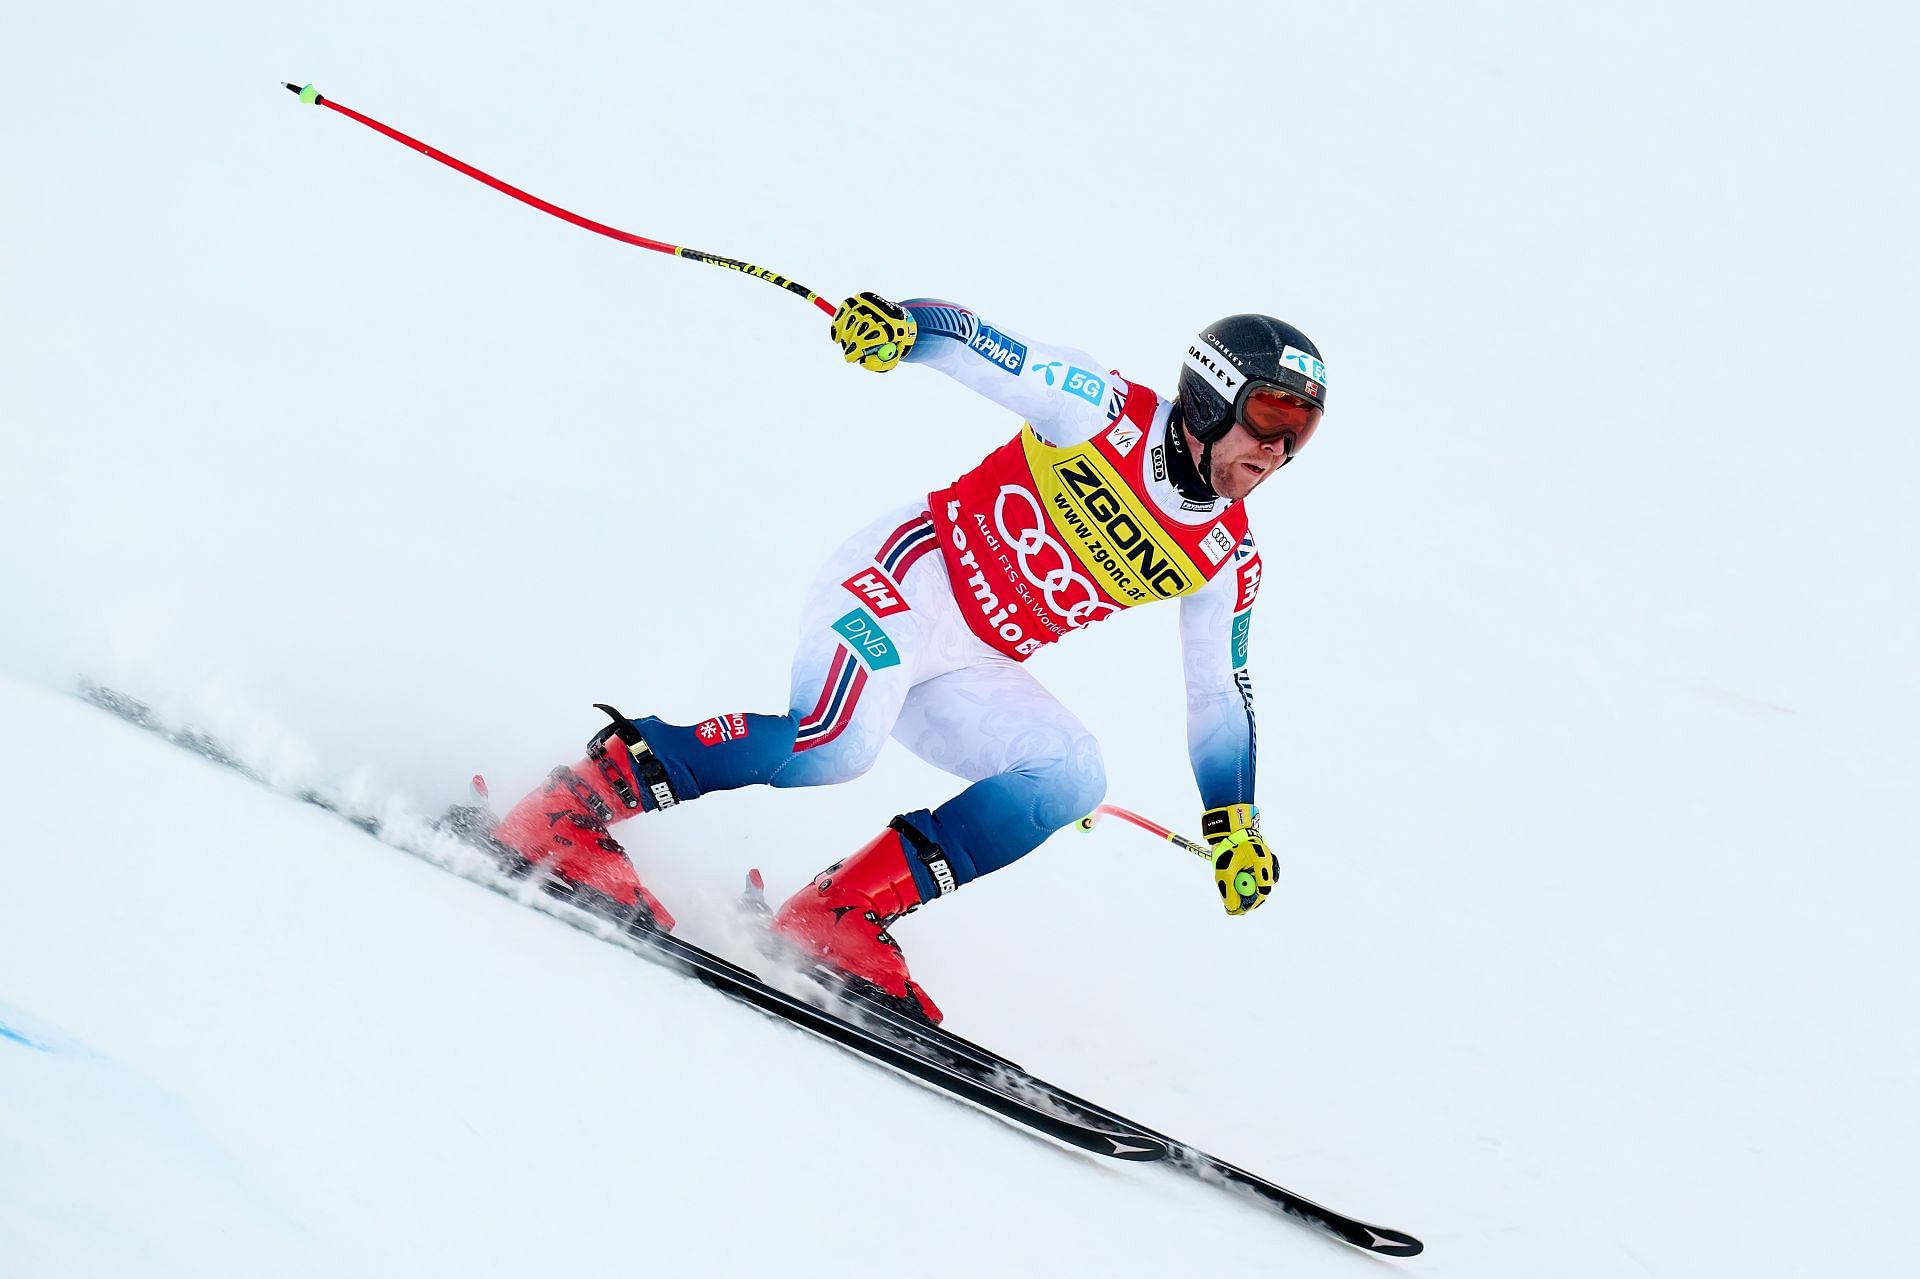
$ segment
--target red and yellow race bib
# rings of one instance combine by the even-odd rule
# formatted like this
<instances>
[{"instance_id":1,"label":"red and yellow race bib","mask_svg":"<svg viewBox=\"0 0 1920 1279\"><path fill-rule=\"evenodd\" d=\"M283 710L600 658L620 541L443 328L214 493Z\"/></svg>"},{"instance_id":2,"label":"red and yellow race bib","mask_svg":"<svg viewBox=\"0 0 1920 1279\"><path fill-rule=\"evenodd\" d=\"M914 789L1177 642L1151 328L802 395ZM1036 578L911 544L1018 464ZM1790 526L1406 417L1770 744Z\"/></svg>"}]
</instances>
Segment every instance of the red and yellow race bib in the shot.
<instances>
[{"instance_id":1,"label":"red and yellow race bib","mask_svg":"<svg viewBox=\"0 0 1920 1279\"><path fill-rule=\"evenodd\" d=\"M1020 660L1066 634L1127 607L1191 593L1222 570L1247 530L1246 516L1237 503L1212 521L1190 526L1161 515L1146 494L1146 449L1139 448L1159 404L1153 391L1134 383L1117 422L1090 441L1067 447L1048 446L1028 426L951 485L928 496L957 602L972 632L998 650Z\"/></svg>"}]
</instances>

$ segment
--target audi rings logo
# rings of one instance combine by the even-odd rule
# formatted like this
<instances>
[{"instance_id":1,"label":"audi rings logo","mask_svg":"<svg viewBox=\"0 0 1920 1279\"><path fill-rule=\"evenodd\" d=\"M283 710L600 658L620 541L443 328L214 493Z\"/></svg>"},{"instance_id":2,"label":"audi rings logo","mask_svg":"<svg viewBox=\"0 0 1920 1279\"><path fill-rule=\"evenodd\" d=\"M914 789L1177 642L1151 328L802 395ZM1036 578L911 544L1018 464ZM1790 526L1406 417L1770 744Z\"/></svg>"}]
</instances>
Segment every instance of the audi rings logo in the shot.
<instances>
[{"instance_id":1,"label":"audi rings logo","mask_svg":"<svg viewBox=\"0 0 1920 1279\"><path fill-rule=\"evenodd\" d=\"M1093 582L1076 571L1068 550L1049 535L1044 511L1030 492L1017 485L1002 485L994 506L994 520L999 534L1015 552L1019 569L1028 582L1043 592L1047 606L1071 627L1080 627L1119 610L1101 599Z\"/></svg>"}]
</instances>

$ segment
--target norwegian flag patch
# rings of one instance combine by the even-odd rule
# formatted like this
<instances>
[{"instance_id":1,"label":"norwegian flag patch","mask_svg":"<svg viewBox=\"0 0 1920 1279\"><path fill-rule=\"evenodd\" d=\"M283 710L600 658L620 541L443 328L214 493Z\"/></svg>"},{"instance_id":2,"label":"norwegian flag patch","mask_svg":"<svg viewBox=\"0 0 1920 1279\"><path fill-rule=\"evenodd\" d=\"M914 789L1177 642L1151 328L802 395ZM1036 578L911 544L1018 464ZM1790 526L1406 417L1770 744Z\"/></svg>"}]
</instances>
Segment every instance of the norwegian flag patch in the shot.
<instances>
[{"instance_id":1,"label":"norwegian flag patch","mask_svg":"<svg viewBox=\"0 0 1920 1279\"><path fill-rule=\"evenodd\" d=\"M703 746L709 746L748 736L748 725L744 712L707 719L695 727L696 736Z\"/></svg>"}]
</instances>

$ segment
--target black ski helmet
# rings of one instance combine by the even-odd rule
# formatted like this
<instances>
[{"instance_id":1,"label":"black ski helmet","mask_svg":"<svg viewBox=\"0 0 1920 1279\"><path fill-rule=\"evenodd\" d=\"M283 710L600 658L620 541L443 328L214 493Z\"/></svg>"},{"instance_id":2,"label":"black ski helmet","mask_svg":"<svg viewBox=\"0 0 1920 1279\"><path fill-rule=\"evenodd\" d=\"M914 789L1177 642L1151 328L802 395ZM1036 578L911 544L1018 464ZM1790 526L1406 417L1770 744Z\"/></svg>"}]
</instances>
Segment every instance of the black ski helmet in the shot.
<instances>
[{"instance_id":1,"label":"black ski helmet","mask_svg":"<svg viewBox=\"0 0 1920 1279\"><path fill-rule=\"evenodd\" d=\"M1205 475L1210 447L1226 435L1236 421L1248 395L1259 386L1273 386L1325 410L1325 370L1318 349L1299 329L1267 315L1245 313L1229 316L1208 326L1188 346L1179 383L1178 398L1185 424L1204 448L1200 474Z\"/></svg>"}]
</instances>

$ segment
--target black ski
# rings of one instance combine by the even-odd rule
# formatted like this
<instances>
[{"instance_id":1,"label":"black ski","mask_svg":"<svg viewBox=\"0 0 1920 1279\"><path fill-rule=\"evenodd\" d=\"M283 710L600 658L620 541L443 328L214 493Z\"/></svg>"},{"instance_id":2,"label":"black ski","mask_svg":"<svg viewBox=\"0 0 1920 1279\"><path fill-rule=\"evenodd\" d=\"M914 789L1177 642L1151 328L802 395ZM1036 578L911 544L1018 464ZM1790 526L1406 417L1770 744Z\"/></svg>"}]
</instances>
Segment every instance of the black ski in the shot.
<instances>
[{"instance_id":1,"label":"black ski","mask_svg":"<svg viewBox=\"0 0 1920 1279\"><path fill-rule=\"evenodd\" d=\"M1424 1245L1411 1235L1334 1212L1283 1187L1060 1088L993 1050L910 1016L883 1000L856 990L834 990L855 1016L843 1017L769 985L750 970L672 935L643 927L614 932L606 919L545 893L530 901L520 894L520 881L501 873L474 874L445 865L382 827L376 819L352 813L323 794L303 790L294 796L348 822L388 844L640 956L673 969L731 997L945 1093L1079 1149L1122 1160L1166 1163L1204 1182L1238 1189L1283 1213L1348 1244L1379 1255L1407 1257L1421 1253ZM81 683L82 697L124 720L264 785L266 780L206 733L168 728L139 700L92 682ZM453 830L472 843L471 833Z\"/></svg>"},{"instance_id":2,"label":"black ski","mask_svg":"<svg viewBox=\"0 0 1920 1279\"><path fill-rule=\"evenodd\" d=\"M547 895L525 903L518 881L504 875L455 873L461 878L538 909L582 931L679 972L737 1000L944 1093L1071 1146L1106 1157L1132 1161L1155 1161L1169 1156L1166 1142L1134 1131L1131 1126L1049 1105L1038 1092L1023 1097L980 1072L968 1070L901 1037L877 1032L770 986L749 970L707 950L649 927L615 931L604 918ZM80 686L84 698L124 720L264 785L267 781L210 736L196 731L175 731L158 720L143 702L90 681ZM453 871L382 827L376 819L354 814L322 794L306 790L294 796L342 819L395 848Z\"/></svg>"},{"instance_id":3,"label":"black ski","mask_svg":"<svg viewBox=\"0 0 1920 1279\"><path fill-rule=\"evenodd\" d=\"M938 1054L953 1067L996 1082L999 1086L1030 1096L1090 1124L1108 1123L1140 1137L1164 1142L1169 1152L1165 1162L1207 1183L1240 1189L1283 1213L1347 1243L1382 1256L1409 1257L1423 1252L1423 1242L1405 1232L1373 1225L1323 1207L1305 1197L1188 1144L1155 1131L1037 1077L1004 1056L953 1033L905 1015L891 1005L851 991L845 996L860 1009L862 1017L894 1036L922 1045L926 1050Z\"/></svg>"},{"instance_id":4,"label":"black ski","mask_svg":"<svg viewBox=\"0 0 1920 1279\"><path fill-rule=\"evenodd\" d=\"M858 1019L877 1030L939 1056L954 1068L1035 1100L1090 1125L1109 1125L1164 1144L1169 1152L1165 1162L1206 1183L1237 1188L1285 1214L1349 1244L1380 1255L1410 1258L1424 1250L1422 1241L1402 1231L1374 1225L1328 1209L1299 1194L1179 1140L1160 1133L1042 1079L1004 1055L902 1011L896 1004L855 987L835 992L858 1012ZM764 915L757 880L750 880L747 896L751 909Z\"/></svg>"}]
</instances>

